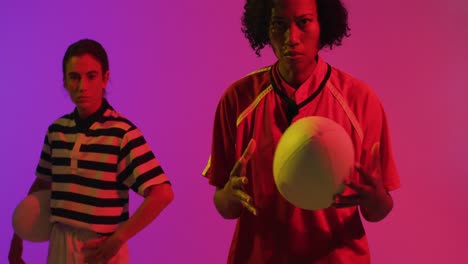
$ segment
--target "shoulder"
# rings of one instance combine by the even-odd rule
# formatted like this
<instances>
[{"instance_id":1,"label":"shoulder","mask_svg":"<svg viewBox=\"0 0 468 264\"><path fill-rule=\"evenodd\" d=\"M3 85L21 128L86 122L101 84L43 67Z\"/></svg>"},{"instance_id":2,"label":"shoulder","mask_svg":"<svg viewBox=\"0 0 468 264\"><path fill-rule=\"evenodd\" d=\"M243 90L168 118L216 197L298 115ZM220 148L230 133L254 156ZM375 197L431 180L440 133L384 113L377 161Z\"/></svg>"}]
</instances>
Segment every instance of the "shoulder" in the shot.
<instances>
[{"instance_id":1,"label":"shoulder","mask_svg":"<svg viewBox=\"0 0 468 264\"><path fill-rule=\"evenodd\" d=\"M109 107L103 114L98 123L98 125L93 127L97 134L107 135L126 140L141 139L143 138L143 135L139 128L131 121L119 112Z\"/></svg>"},{"instance_id":2,"label":"shoulder","mask_svg":"<svg viewBox=\"0 0 468 264\"><path fill-rule=\"evenodd\" d=\"M100 124L105 128L109 128L120 129L126 131L137 129L136 125L132 122L125 116L119 112L112 108L108 108L103 114L102 119L101 117Z\"/></svg>"},{"instance_id":3,"label":"shoulder","mask_svg":"<svg viewBox=\"0 0 468 264\"><path fill-rule=\"evenodd\" d=\"M48 130L49 134L51 132L64 132L74 127L75 127L74 119L73 116L73 112L66 114L61 116L53 121L52 124L49 125Z\"/></svg>"},{"instance_id":4,"label":"shoulder","mask_svg":"<svg viewBox=\"0 0 468 264\"><path fill-rule=\"evenodd\" d=\"M244 92L248 91L253 92L264 89L266 86L270 85L270 81L269 77L271 68L271 66L267 66L247 74L241 78L232 83L228 90L232 90Z\"/></svg>"},{"instance_id":5,"label":"shoulder","mask_svg":"<svg viewBox=\"0 0 468 264\"><path fill-rule=\"evenodd\" d=\"M221 98L220 104L226 104L236 108L240 111L252 103L255 99L263 94L271 87L270 78L270 73L271 65L257 70L250 73L235 81L226 89Z\"/></svg>"},{"instance_id":6,"label":"shoulder","mask_svg":"<svg viewBox=\"0 0 468 264\"><path fill-rule=\"evenodd\" d=\"M336 88L344 92L360 94L363 95L373 94L373 91L369 84L358 78L342 70L332 66L332 74L330 79L331 83Z\"/></svg>"},{"instance_id":7,"label":"shoulder","mask_svg":"<svg viewBox=\"0 0 468 264\"><path fill-rule=\"evenodd\" d=\"M344 103L349 107L352 113L356 118L363 130L364 138L368 145L376 141L372 137L381 134L382 128L386 126L386 114L382 102L370 85L363 81L343 71L333 68L333 78L331 78L330 87L331 90L335 89L339 95L344 99Z\"/></svg>"},{"instance_id":8,"label":"shoulder","mask_svg":"<svg viewBox=\"0 0 468 264\"><path fill-rule=\"evenodd\" d=\"M381 107L381 102L377 95L373 89L369 84L362 80L342 70L332 66L332 73L329 84L330 88L337 90L346 100L350 105L353 108Z\"/></svg>"}]
</instances>

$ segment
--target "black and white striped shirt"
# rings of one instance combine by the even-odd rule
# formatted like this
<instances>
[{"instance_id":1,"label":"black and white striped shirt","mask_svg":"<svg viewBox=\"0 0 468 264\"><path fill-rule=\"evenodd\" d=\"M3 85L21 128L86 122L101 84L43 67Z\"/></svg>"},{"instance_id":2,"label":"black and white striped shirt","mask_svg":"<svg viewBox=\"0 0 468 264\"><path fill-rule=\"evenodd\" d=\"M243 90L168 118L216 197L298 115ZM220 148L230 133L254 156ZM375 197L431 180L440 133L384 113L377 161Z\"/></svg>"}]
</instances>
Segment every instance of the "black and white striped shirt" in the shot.
<instances>
[{"instance_id":1,"label":"black and white striped shirt","mask_svg":"<svg viewBox=\"0 0 468 264\"><path fill-rule=\"evenodd\" d=\"M41 179L52 182L51 189L51 222L59 222L79 228L90 230L102 234L111 234L123 222L129 218L129 188L143 196L146 188L150 186L169 182L161 167L139 129L128 120L117 112L103 99L102 105L97 112L85 120L81 120L76 110L56 120L48 129L37 170L36 175Z\"/></svg>"}]
</instances>

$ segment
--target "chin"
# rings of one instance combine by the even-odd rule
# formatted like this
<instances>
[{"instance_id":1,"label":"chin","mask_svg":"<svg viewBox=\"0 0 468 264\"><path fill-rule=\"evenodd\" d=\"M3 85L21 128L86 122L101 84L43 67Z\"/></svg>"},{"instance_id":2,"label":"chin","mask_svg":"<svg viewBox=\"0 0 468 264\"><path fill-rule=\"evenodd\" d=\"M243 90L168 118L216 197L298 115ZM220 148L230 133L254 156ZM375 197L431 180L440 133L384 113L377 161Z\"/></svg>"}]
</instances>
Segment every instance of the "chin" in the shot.
<instances>
[{"instance_id":1,"label":"chin","mask_svg":"<svg viewBox=\"0 0 468 264\"><path fill-rule=\"evenodd\" d=\"M82 109L86 109L90 108L91 104L90 102L78 101L79 102L75 102L76 107Z\"/></svg>"},{"instance_id":2,"label":"chin","mask_svg":"<svg viewBox=\"0 0 468 264\"><path fill-rule=\"evenodd\" d=\"M302 56L297 58L292 59L288 58L282 58L281 62L285 65L287 65L290 67L299 67L303 65L309 64L310 62L309 58L303 57Z\"/></svg>"}]
</instances>

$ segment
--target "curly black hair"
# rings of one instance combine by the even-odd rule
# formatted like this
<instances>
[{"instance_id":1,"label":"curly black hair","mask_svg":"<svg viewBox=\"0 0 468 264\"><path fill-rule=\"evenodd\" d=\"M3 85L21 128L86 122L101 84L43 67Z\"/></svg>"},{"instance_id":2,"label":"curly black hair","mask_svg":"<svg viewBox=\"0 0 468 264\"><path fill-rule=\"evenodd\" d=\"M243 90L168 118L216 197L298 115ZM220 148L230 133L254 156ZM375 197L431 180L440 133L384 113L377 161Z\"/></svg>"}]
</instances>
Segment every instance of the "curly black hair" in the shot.
<instances>
[{"instance_id":1,"label":"curly black hair","mask_svg":"<svg viewBox=\"0 0 468 264\"><path fill-rule=\"evenodd\" d=\"M349 33L350 29L348 25L348 13L341 0L316 0L318 16L321 31L320 40L320 49L327 46L331 49L335 46L340 46L344 37L350 37ZM247 0L244 6L244 13L242 19L242 31L247 39L248 39L252 48L258 56L260 56L260 52L266 45L270 45L269 34L269 24L274 0Z\"/></svg>"}]
</instances>

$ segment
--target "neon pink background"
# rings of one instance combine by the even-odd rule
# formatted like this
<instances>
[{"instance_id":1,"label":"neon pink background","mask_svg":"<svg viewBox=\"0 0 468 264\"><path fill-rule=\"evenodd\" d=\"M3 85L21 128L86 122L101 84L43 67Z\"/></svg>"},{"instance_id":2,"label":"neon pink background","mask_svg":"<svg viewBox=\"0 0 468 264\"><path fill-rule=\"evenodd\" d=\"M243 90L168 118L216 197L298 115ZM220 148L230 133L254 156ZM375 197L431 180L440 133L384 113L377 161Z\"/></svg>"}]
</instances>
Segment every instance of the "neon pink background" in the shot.
<instances>
[{"instance_id":1,"label":"neon pink background","mask_svg":"<svg viewBox=\"0 0 468 264\"><path fill-rule=\"evenodd\" d=\"M209 154L213 114L220 95L230 83L257 68L275 62L271 52L265 50L259 59L250 49L240 30L243 1L188 0L170 1L135 1L131 4L121 1L57 1L7 1L0 2L0 65L2 126L0 130L3 146L0 150L3 186L0 196L3 206L0 222L0 262L6 262L12 232L11 215L16 205L25 195L34 178L34 172L47 126L56 118L72 110L73 106L62 86L61 60L67 46L80 38L94 38L102 43L110 56L111 81L107 95L112 105L139 126L172 181L176 196L174 201L154 223L130 241L132 263L224 263L235 222L221 219L211 202L214 189L200 176ZM436 1L432 0L357 1L345 0L350 12L351 38L345 40L343 47L321 53L330 63L371 84L383 102L389 118L394 146L394 153L401 176L402 188L394 192L395 209L383 222L366 225L374 263L468 263L467 236L468 208L466 194L468 182L468 123L467 90L468 4L461 0ZM27 263L44 263L48 244L25 242L24 256ZM133 195L131 205L133 211L142 199Z\"/></svg>"}]
</instances>

